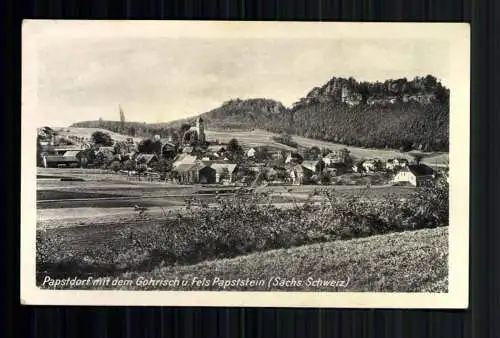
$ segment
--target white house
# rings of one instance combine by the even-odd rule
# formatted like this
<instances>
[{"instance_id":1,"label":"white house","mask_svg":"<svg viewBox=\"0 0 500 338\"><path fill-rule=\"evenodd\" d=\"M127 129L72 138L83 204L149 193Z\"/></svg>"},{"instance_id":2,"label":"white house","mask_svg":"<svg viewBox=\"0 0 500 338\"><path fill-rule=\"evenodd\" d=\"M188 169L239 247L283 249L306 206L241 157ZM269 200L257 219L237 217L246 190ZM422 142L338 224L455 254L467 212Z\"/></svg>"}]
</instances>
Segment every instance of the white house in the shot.
<instances>
[{"instance_id":1,"label":"white house","mask_svg":"<svg viewBox=\"0 0 500 338\"><path fill-rule=\"evenodd\" d=\"M247 157L249 158L253 158L255 156L256 152L255 148L250 148L247 152Z\"/></svg>"},{"instance_id":2,"label":"white house","mask_svg":"<svg viewBox=\"0 0 500 338\"><path fill-rule=\"evenodd\" d=\"M212 163L208 165L210 166L210 168L214 169L216 174L216 181L217 183L221 183L221 177L224 173L224 172L229 176L224 179L230 182L232 182L234 177L234 173L237 166L236 164L230 163Z\"/></svg>"},{"instance_id":3,"label":"white house","mask_svg":"<svg viewBox=\"0 0 500 338\"><path fill-rule=\"evenodd\" d=\"M375 160L375 159L373 160L367 160L362 163L362 168L367 172L373 172L379 170L381 166L381 164L380 160Z\"/></svg>"},{"instance_id":4,"label":"white house","mask_svg":"<svg viewBox=\"0 0 500 338\"><path fill-rule=\"evenodd\" d=\"M387 160L386 165L386 169L391 170L392 170L405 167L408 165L408 160L403 158L393 158L395 159L391 159Z\"/></svg>"},{"instance_id":5,"label":"white house","mask_svg":"<svg viewBox=\"0 0 500 338\"><path fill-rule=\"evenodd\" d=\"M413 164L404 167L395 175L394 179L394 183L409 183L412 185L417 187L431 184L435 176L433 169L423 164Z\"/></svg>"},{"instance_id":6,"label":"white house","mask_svg":"<svg viewBox=\"0 0 500 338\"><path fill-rule=\"evenodd\" d=\"M339 164L341 163L348 164L352 162L352 160L347 149L340 149L342 150L335 151L330 153L323 157L323 162L328 166L330 166L334 164Z\"/></svg>"},{"instance_id":7,"label":"white house","mask_svg":"<svg viewBox=\"0 0 500 338\"><path fill-rule=\"evenodd\" d=\"M295 152L289 152L285 160L285 163L288 164L293 163L297 164L302 162L303 161L303 157L299 154Z\"/></svg>"}]
</instances>

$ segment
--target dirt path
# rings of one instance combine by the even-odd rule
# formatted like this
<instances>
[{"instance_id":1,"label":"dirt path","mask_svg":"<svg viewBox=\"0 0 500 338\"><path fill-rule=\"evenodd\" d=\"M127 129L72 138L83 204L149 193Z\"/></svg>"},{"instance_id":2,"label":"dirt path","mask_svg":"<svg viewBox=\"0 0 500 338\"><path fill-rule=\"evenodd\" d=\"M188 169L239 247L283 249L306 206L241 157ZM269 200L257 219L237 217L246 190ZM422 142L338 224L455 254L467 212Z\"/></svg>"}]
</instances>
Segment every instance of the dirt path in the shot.
<instances>
[{"instance_id":1,"label":"dirt path","mask_svg":"<svg viewBox=\"0 0 500 338\"><path fill-rule=\"evenodd\" d=\"M151 207L146 210L142 216L131 207L123 208L71 208L49 209L41 209L37 210L37 230L48 229L87 226L102 224L126 224L127 221L144 219L163 219L166 217L176 217L179 213L183 215L191 215L196 212L197 207L195 206L190 209L186 209L185 206L172 206L168 207ZM282 203L273 203L274 207L286 209L305 204L300 202L295 203L287 202ZM217 204L209 204L209 207L215 207Z\"/></svg>"}]
</instances>

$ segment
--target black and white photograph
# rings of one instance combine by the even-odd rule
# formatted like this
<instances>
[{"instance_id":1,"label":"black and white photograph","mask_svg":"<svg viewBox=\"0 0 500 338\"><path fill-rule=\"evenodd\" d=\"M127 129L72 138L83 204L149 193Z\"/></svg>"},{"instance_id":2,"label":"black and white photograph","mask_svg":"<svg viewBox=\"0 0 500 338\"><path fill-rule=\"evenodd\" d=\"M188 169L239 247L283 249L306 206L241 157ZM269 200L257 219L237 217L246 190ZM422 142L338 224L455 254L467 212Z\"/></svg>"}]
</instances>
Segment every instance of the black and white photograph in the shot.
<instances>
[{"instance_id":1,"label":"black and white photograph","mask_svg":"<svg viewBox=\"0 0 500 338\"><path fill-rule=\"evenodd\" d=\"M23 25L22 98L22 146L21 303L32 304L369 307L468 307L469 165L469 26L465 24L243 22L26 20Z\"/></svg>"}]
</instances>

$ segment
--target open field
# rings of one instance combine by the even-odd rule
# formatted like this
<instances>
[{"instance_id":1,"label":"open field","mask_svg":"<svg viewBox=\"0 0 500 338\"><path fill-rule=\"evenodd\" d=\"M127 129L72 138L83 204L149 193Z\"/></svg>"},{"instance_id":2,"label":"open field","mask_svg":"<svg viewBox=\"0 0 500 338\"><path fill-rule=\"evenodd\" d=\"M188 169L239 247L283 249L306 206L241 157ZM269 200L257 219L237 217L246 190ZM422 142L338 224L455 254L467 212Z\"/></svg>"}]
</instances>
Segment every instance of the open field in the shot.
<instances>
[{"instance_id":1,"label":"open field","mask_svg":"<svg viewBox=\"0 0 500 338\"><path fill-rule=\"evenodd\" d=\"M403 153L396 150L388 149L370 149L345 145L301 137L292 135L293 140L301 146L309 148L315 146L322 148L327 148L334 150L345 148L349 149L354 157L358 159L369 158L378 158L382 160L398 157L411 159L410 153ZM229 142L230 139L235 138L243 145L248 147L257 146L268 146L285 150L291 150L295 149L276 142L271 138L279 135L262 130L246 131L234 131L228 132L207 130L206 132L208 139L213 140L217 139L222 142ZM422 162L431 166L442 165L448 162L448 153L430 153Z\"/></svg>"},{"instance_id":2,"label":"open field","mask_svg":"<svg viewBox=\"0 0 500 338\"><path fill-rule=\"evenodd\" d=\"M211 203L215 202L215 192L220 197L230 198L236 191L237 187L191 185L183 186L161 183L150 183L135 181L128 181L121 175L102 170L82 169L38 168L38 175L45 177L52 177L53 179L42 178L37 180L37 197L38 221L44 221L49 216L69 222L73 214L76 221L85 216L97 220L105 215L105 210L109 210L109 215L124 214L125 210L129 210L129 215L132 219L137 215L132 208L136 205L151 208L159 215L160 207L166 210L177 210L179 206L186 205L186 200L193 198ZM336 195L340 197L361 196L368 198L381 198L389 194L405 198L415 190L411 187L377 186L367 189L363 186L327 186L306 185L304 186L259 186L253 191L258 194L265 194L266 200L261 203L272 203L285 207L291 203L302 203L309 199L311 195L325 189L334 190ZM81 178L83 181L60 181L57 177L76 178ZM87 210L98 208L101 212L94 215L90 212L84 212L80 208ZM321 196L316 196L316 201L322 201Z\"/></svg>"},{"instance_id":3,"label":"open field","mask_svg":"<svg viewBox=\"0 0 500 338\"><path fill-rule=\"evenodd\" d=\"M98 128L88 128L66 127L55 127L53 128L59 135L68 137L69 136L74 136L82 138L86 138L90 139L92 134L97 131L108 133L114 140L121 141L126 141L130 136L125 135L113 132L106 129ZM141 138L132 138L137 142L141 140Z\"/></svg>"}]
</instances>

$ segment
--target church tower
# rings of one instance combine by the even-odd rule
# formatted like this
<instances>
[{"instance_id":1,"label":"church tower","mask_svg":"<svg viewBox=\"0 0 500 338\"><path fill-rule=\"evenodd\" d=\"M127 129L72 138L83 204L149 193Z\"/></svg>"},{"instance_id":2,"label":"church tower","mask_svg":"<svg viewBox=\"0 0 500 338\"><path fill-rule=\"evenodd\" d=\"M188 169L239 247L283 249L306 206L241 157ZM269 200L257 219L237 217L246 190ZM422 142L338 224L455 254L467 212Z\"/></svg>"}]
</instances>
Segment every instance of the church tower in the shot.
<instances>
[{"instance_id":1,"label":"church tower","mask_svg":"<svg viewBox=\"0 0 500 338\"><path fill-rule=\"evenodd\" d=\"M200 117L199 116L196 122L196 128L198 136L198 142L202 143L206 142L205 141L204 122L202 118Z\"/></svg>"}]
</instances>

